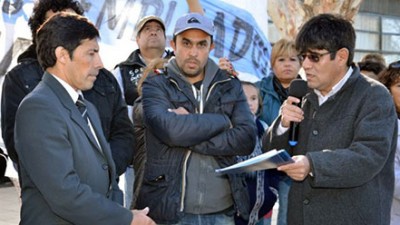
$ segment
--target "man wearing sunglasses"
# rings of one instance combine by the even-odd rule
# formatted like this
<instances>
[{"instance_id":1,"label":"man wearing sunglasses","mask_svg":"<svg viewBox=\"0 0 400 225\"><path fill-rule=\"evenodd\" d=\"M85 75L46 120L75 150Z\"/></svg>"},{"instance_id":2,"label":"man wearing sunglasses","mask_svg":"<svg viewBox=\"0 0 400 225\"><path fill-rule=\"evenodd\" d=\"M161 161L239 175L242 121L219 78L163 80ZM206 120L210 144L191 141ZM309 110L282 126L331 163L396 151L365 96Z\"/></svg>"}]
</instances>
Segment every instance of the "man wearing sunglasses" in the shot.
<instances>
[{"instance_id":1,"label":"man wearing sunglasses","mask_svg":"<svg viewBox=\"0 0 400 225\"><path fill-rule=\"evenodd\" d=\"M281 108L281 113L263 139L264 149L289 149L288 138L288 128L292 122L299 123L299 137L297 146L291 149L294 163L279 167L278 170L286 172L293 180L289 196L287 220L289 225L332 225L348 225L375 224L386 225L390 224L390 209L393 195L394 177L393 166L397 137L397 116L391 97L386 89L375 80L364 78L353 62L355 43L355 31L350 22L337 15L322 14L312 18L303 25L296 39L296 48L300 54L310 90L303 98L301 107L294 105L301 100L290 95Z\"/></svg>"}]
</instances>

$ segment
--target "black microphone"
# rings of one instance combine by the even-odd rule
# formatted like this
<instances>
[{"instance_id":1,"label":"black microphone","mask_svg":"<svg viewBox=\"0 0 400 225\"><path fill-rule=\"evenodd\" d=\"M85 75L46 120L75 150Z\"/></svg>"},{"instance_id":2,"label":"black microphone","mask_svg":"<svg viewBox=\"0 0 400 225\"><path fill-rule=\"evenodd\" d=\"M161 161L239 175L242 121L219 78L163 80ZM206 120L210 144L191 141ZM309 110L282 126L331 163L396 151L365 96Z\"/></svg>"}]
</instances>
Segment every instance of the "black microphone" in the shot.
<instances>
[{"instance_id":1,"label":"black microphone","mask_svg":"<svg viewBox=\"0 0 400 225\"><path fill-rule=\"evenodd\" d=\"M301 107L301 103L302 97L306 95L308 89L306 80L301 79L296 79L292 80L289 87L289 91L288 95L291 96L295 97L300 99L300 102L296 105L300 107ZM298 126L299 124L295 122L291 122L290 124L289 137L289 145L292 147L296 146L298 142L298 134L299 130Z\"/></svg>"}]
</instances>

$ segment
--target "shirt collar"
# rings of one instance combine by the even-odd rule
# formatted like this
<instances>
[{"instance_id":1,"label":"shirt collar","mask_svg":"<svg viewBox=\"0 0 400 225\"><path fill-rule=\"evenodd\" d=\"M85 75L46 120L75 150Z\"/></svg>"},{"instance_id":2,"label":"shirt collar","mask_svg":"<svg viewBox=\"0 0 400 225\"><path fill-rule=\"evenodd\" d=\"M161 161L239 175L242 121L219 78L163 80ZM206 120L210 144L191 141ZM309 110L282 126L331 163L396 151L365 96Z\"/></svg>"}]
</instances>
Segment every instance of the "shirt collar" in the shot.
<instances>
[{"instance_id":1,"label":"shirt collar","mask_svg":"<svg viewBox=\"0 0 400 225\"><path fill-rule=\"evenodd\" d=\"M82 95L82 91L80 90L77 91L73 88L66 82L60 78L52 74L53 77L63 86L70 96L74 103L78 100L79 95Z\"/></svg>"},{"instance_id":2,"label":"shirt collar","mask_svg":"<svg viewBox=\"0 0 400 225\"><path fill-rule=\"evenodd\" d=\"M353 72L353 68L351 67L350 66L347 72L343 78L336 84L333 86L331 91L324 96L323 96L319 90L315 89L314 90L314 91L318 97L319 103L319 105L321 105L330 97L334 95L342 88L349 78Z\"/></svg>"}]
</instances>

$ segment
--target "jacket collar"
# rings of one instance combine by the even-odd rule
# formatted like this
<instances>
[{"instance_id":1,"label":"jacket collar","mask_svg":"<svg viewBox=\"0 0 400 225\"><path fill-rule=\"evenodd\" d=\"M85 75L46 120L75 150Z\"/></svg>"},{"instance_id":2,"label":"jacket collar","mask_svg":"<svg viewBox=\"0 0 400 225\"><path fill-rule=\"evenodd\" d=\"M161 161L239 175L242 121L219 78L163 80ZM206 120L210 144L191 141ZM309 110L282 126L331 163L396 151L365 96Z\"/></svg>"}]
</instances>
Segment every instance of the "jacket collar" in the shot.
<instances>
[{"instance_id":1,"label":"jacket collar","mask_svg":"<svg viewBox=\"0 0 400 225\"><path fill-rule=\"evenodd\" d=\"M34 44L32 44L22 53L18 56L17 61L19 63L24 62L22 61L33 60L37 60L36 45Z\"/></svg>"},{"instance_id":2,"label":"jacket collar","mask_svg":"<svg viewBox=\"0 0 400 225\"><path fill-rule=\"evenodd\" d=\"M329 101L329 99L334 99L339 95L345 91L349 88L353 88L352 87L356 81L357 82L358 80L363 78L358 67L353 63L351 66L353 70L352 74L350 76L344 84L334 95L330 96L328 100L326 101ZM313 91L309 91L306 95L305 98L309 100L314 104L319 105L318 102L318 98L317 94Z\"/></svg>"},{"instance_id":3,"label":"jacket collar","mask_svg":"<svg viewBox=\"0 0 400 225\"><path fill-rule=\"evenodd\" d=\"M70 115L71 120L75 122L85 133L86 135L99 152L103 152L100 146L98 146L97 142L87 123L83 118L75 104L72 99L70 95L60 82L55 79L49 72L45 72L43 76L42 80L55 94L59 99L61 103L68 111ZM90 120L96 132L98 140L100 141L102 133L99 130L97 121ZM89 117L95 113L89 105L88 101L84 100L87 106L88 112Z\"/></svg>"},{"instance_id":4,"label":"jacket collar","mask_svg":"<svg viewBox=\"0 0 400 225\"><path fill-rule=\"evenodd\" d=\"M131 53L125 61L118 64L114 67L125 66L130 66L137 65L141 67L145 67L146 66L145 62L142 61L140 55L140 49L136 49ZM164 58L169 58L173 56L173 52L166 49L164 52Z\"/></svg>"}]
</instances>

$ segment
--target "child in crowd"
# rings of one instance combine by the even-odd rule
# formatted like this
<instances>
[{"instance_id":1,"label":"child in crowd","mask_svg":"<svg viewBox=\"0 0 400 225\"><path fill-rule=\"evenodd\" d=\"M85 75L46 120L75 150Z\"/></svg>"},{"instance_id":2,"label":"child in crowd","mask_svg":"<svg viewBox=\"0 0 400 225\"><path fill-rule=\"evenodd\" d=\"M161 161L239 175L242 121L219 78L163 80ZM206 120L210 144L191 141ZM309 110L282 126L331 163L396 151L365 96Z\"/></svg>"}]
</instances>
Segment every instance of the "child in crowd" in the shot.
<instances>
[{"instance_id":1,"label":"child in crowd","mask_svg":"<svg viewBox=\"0 0 400 225\"><path fill-rule=\"evenodd\" d=\"M250 204L251 208L250 217L248 221L243 220L243 219L236 217L235 220L236 225L252 225L256 224L259 225L270 224L270 219L264 219L264 215L271 211L277 199L276 195L277 191L271 187L273 183L273 171L269 170L262 170L246 174L246 179L248 190L250 197ZM238 162L252 158L263 153L261 146L261 139L264 132L268 127L266 123L256 117L259 112L262 103L259 91L255 84L248 82L242 81L242 86L248 102L250 109L254 116L257 127L257 142L254 150L249 156L237 156Z\"/></svg>"}]
</instances>

